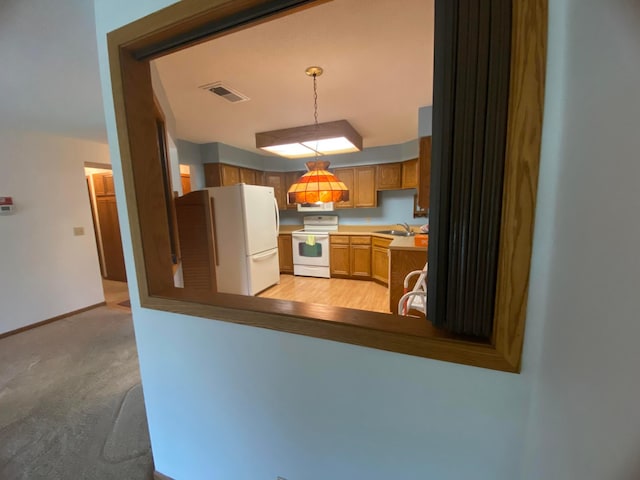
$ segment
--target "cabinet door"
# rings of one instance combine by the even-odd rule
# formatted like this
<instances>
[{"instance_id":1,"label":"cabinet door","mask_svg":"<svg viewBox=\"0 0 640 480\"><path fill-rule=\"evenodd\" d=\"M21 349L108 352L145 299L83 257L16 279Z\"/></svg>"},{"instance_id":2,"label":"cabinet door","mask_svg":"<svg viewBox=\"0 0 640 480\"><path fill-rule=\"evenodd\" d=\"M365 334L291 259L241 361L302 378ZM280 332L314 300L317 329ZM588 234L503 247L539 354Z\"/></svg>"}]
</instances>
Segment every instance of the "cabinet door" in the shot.
<instances>
[{"instance_id":1,"label":"cabinet door","mask_svg":"<svg viewBox=\"0 0 640 480\"><path fill-rule=\"evenodd\" d=\"M286 209L286 192L284 186L285 178L285 174L282 172L264 172L264 183L266 186L270 186L274 188L274 195L277 201L279 209Z\"/></svg>"},{"instance_id":2,"label":"cabinet door","mask_svg":"<svg viewBox=\"0 0 640 480\"><path fill-rule=\"evenodd\" d=\"M240 170L238 166L224 164L220 164L221 180L222 186L226 186L233 185L240 183Z\"/></svg>"},{"instance_id":3,"label":"cabinet door","mask_svg":"<svg viewBox=\"0 0 640 480\"><path fill-rule=\"evenodd\" d=\"M377 198L375 186L375 166L364 166L355 168L355 189L354 207L373 207L377 206Z\"/></svg>"},{"instance_id":4,"label":"cabinet door","mask_svg":"<svg viewBox=\"0 0 640 480\"><path fill-rule=\"evenodd\" d=\"M388 250L385 248L374 246L372 249L372 278L388 286Z\"/></svg>"},{"instance_id":5,"label":"cabinet door","mask_svg":"<svg viewBox=\"0 0 640 480\"><path fill-rule=\"evenodd\" d=\"M418 187L419 172L418 159L414 159L412 160L408 160L402 163L402 189L414 188Z\"/></svg>"},{"instance_id":6,"label":"cabinet door","mask_svg":"<svg viewBox=\"0 0 640 480\"><path fill-rule=\"evenodd\" d=\"M389 278L389 252L388 248L391 242L389 239L377 237L372 237L372 278L388 286Z\"/></svg>"},{"instance_id":7,"label":"cabinet door","mask_svg":"<svg viewBox=\"0 0 640 480\"><path fill-rule=\"evenodd\" d=\"M293 261L292 242L292 238L291 234L280 234L278 238L279 259L280 271L282 273L293 273Z\"/></svg>"},{"instance_id":8,"label":"cabinet door","mask_svg":"<svg viewBox=\"0 0 640 480\"><path fill-rule=\"evenodd\" d=\"M305 172L299 171L292 172L285 172L285 190L284 195L286 202L286 209L297 209L297 203L289 203L287 193L289 189L300 177Z\"/></svg>"},{"instance_id":9,"label":"cabinet door","mask_svg":"<svg viewBox=\"0 0 640 480\"><path fill-rule=\"evenodd\" d=\"M349 277L350 260L349 258L350 248L348 244L336 244L332 243L330 246L330 272L332 277Z\"/></svg>"},{"instance_id":10,"label":"cabinet door","mask_svg":"<svg viewBox=\"0 0 640 480\"><path fill-rule=\"evenodd\" d=\"M240 182L251 185L258 185L257 181L256 170L240 167L239 172Z\"/></svg>"},{"instance_id":11,"label":"cabinet door","mask_svg":"<svg viewBox=\"0 0 640 480\"><path fill-rule=\"evenodd\" d=\"M398 189L402 188L403 172L403 163L390 163L388 164L383 164L377 165L377 190L383 190Z\"/></svg>"},{"instance_id":12,"label":"cabinet door","mask_svg":"<svg viewBox=\"0 0 640 480\"><path fill-rule=\"evenodd\" d=\"M431 137L423 137L420 139L419 154L419 179L417 205L417 209L423 211L429 208L430 183L431 163Z\"/></svg>"},{"instance_id":13,"label":"cabinet door","mask_svg":"<svg viewBox=\"0 0 640 480\"><path fill-rule=\"evenodd\" d=\"M345 184L349 191L349 200L343 202L339 202L335 204L335 208L354 208L354 201L356 194L354 190L355 186L354 177L354 167L349 167L347 168L338 168L334 169L334 173L337 178Z\"/></svg>"},{"instance_id":14,"label":"cabinet door","mask_svg":"<svg viewBox=\"0 0 640 480\"><path fill-rule=\"evenodd\" d=\"M204 168L205 182L205 187L215 187L221 185L220 172L219 164L209 163L202 164Z\"/></svg>"},{"instance_id":15,"label":"cabinet door","mask_svg":"<svg viewBox=\"0 0 640 480\"><path fill-rule=\"evenodd\" d=\"M352 244L350 248L350 273L352 277L359 278L371 278L371 246L369 245Z\"/></svg>"}]
</instances>

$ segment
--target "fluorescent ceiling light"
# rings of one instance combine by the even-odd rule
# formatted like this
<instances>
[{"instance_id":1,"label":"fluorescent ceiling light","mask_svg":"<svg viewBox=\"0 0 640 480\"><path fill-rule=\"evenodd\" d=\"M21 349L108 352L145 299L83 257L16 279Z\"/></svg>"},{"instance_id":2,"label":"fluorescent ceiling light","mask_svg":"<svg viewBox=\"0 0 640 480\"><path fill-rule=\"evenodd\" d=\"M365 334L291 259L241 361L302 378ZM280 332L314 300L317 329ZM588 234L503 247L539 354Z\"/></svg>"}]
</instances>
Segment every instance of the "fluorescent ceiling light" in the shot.
<instances>
[{"instance_id":1,"label":"fluorescent ceiling light","mask_svg":"<svg viewBox=\"0 0 640 480\"><path fill-rule=\"evenodd\" d=\"M336 137L308 142L304 142L303 145L322 154L339 154L360 151L351 141L345 137Z\"/></svg>"},{"instance_id":2,"label":"fluorescent ceiling light","mask_svg":"<svg viewBox=\"0 0 640 480\"><path fill-rule=\"evenodd\" d=\"M294 143L290 144L277 145L266 147L262 147L262 149L267 151L284 157L293 159L314 156L316 152L304 145L299 143Z\"/></svg>"},{"instance_id":3,"label":"fluorescent ceiling light","mask_svg":"<svg viewBox=\"0 0 640 480\"><path fill-rule=\"evenodd\" d=\"M314 125L308 125L273 131L256 133L256 147L287 158L300 158L313 156L317 153L321 155L355 152L362 150L362 138L346 119ZM292 145L300 145L295 147Z\"/></svg>"}]
</instances>

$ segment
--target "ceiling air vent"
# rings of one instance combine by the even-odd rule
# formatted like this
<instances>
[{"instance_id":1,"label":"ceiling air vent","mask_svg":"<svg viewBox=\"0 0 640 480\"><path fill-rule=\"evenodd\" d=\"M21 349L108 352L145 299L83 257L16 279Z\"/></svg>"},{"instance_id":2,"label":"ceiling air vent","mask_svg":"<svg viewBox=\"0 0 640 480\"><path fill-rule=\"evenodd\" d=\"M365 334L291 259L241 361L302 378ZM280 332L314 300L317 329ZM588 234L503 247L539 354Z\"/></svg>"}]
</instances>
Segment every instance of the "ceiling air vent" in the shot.
<instances>
[{"instance_id":1,"label":"ceiling air vent","mask_svg":"<svg viewBox=\"0 0 640 480\"><path fill-rule=\"evenodd\" d=\"M200 88L207 90L216 95L232 103L242 102L249 100L249 97L226 85L221 82L216 82L211 84L205 85Z\"/></svg>"}]
</instances>

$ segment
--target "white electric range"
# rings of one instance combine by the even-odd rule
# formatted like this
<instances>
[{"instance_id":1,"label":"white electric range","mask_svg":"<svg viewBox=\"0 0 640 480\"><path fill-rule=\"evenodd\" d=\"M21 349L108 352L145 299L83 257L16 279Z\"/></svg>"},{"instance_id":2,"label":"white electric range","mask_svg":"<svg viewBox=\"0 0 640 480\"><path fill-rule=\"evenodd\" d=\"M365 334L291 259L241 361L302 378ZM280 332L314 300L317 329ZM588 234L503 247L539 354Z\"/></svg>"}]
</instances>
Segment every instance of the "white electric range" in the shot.
<instances>
[{"instance_id":1,"label":"white electric range","mask_svg":"<svg viewBox=\"0 0 640 480\"><path fill-rule=\"evenodd\" d=\"M330 260L329 253L330 249L329 232L338 231L338 216L334 215L309 215L304 217L304 229L292 232L292 240L294 271L294 275L330 278Z\"/></svg>"}]
</instances>

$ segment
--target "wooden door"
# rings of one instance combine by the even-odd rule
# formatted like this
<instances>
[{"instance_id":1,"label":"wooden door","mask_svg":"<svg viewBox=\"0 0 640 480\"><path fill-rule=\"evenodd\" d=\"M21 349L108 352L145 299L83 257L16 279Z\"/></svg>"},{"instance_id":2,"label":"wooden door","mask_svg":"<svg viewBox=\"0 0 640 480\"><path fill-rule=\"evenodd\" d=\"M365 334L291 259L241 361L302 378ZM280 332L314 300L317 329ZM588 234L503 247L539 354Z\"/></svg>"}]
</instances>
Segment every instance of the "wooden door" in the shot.
<instances>
[{"instance_id":1,"label":"wooden door","mask_svg":"<svg viewBox=\"0 0 640 480\"><path fill-rule=\"evenodd\" d=\"M185 195L191 192L191 185L190 174L181 174L180 176L181 178L182 194Z\"/></svg>"},{"instance_id":2,"label":"wooden door","mask_svg":"<svg viewBox=\"0 0 640 480\"><path fill-rule=\"evenodd\" d=\"M212 212L208 191L200 190L189 193L176 199L175 204L179 238L181 249L181 256L184 287L214 293L216 290L215 254Z\"/></svg>"},{"instance_id":3,"label":"wooden door","mask_svg":"<svg viewBox=\"0 0 640 480\"><path fill-rule=\"evenodd\" d=\"M100 232L105 270L103 274L106 279L120 281L126 281L126 275L116 201L114 194L96 194L96 198L97 222L99 226ZM94 184L103 185L111 185L113 180L111 172L107 174L94 174Z\"/></svg>"}]
</instances>

